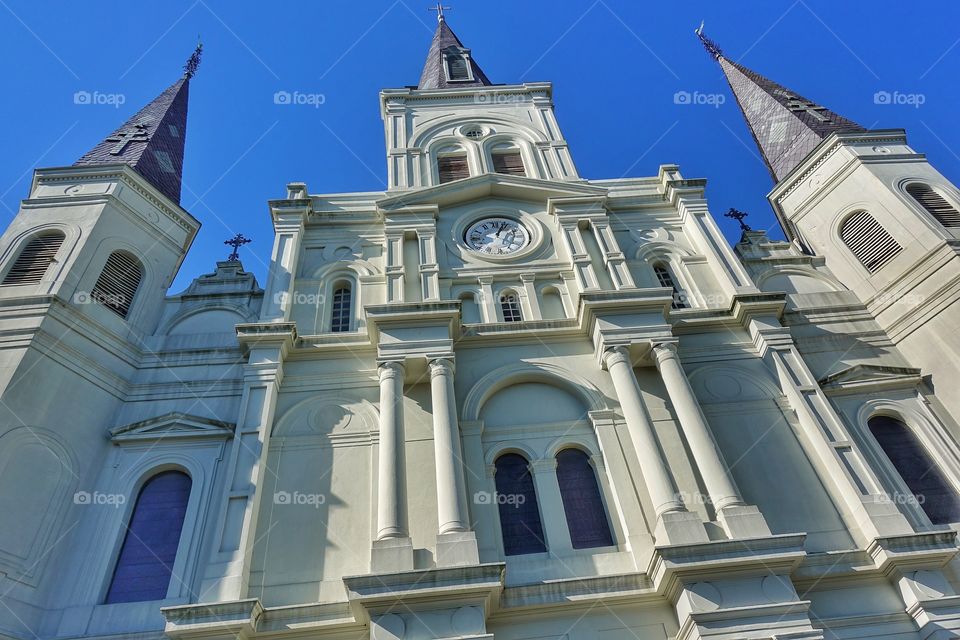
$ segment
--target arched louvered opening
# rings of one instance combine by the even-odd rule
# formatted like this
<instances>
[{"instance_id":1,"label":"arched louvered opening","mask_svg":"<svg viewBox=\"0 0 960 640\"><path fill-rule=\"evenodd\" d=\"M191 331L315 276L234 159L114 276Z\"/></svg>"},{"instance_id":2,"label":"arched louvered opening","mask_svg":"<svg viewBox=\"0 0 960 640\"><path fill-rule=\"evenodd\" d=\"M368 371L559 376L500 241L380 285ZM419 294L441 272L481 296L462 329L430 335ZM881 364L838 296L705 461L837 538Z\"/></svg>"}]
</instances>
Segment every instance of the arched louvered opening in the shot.
<instances>
[{"instance_id":1,"label":"arched louvered opening","mask_svg":"<svg viewBox=\"0 0 960 640\"><path fill-rule=\"evenodd\" d=\"M505 554L509 556L545 552L546 544L532 475L526 458L518 454L508 453L496 458L495 465L496 502L498 506L499 516Z\"/></svg>"},{"instance_id":2,"label":"arched louvered opening","mask_svg":"<svg viewBox=\"0 0 960 640\"><path fill-rule=\"evenodd\" d=\"M578 449L566 449L557 453L557 477L572 545L575 549L613 546L613 541L595 472L586 453Z\"/></svg>"},{"instance_id":3,"label":"arched louvered opening","mask_svg":"<svg viewBox=\"0 0 960 640\"><path fill-rule=\"evenodd\" d=\"M470 177L470 172L467 157L465 153L451 153L453 154L442 155L437 157L438 179L441 184Z\"/></svg>"},{"instance_id":4,"label":"arched louvered opening","mask_svg":"<svg viewBox=\"0 0 960 640\"><path fill-rule=\"evenodd\" d=\"M91 293L91 299L103 305L121 317L126 318L143 276L142 263L132 254L125 251L116 251L110 255Z\"/></svg>"},{"instance_id":5,"label":"arched louvered opening","mask_svg":"<svg viewBox=\"0 0 960 640\"><path fill-rule=\"evenodd\" d=\"M335 284L332 296L331 313L331 321L330 328L331 332L348 332L351 330L352 308L352 286L350 282L342 281Z\"/></svg>"},{"instance_id":6,"label":"arched louvered opening","mask_svg":"<svg viewBox=\"0 0 960 640\"><path fill-rule=\"evenodd\" d=\"M518 296L513 290L505 290L500 295L500 306L503 319L504 322L518 322L523 320L521 307Z\"/></svg>"},{"instance_id":7,"label":"arched louvered opening","mask_svg":"<svg viewBox=\"0 0 960 640\"><path fill-rule=\"evenodd\" d=\"M526 173L521 153L519 149L508 147L494 150L491 155L492 162L494 173L519 176L525 176Z\"/></svg>"},{"instance_id":8,"label":"arched louvered opening","mask_svg":"<svg viewBox=\"0 0 960 640\"><path fill-rule=\"evenodd\" d=\"M943 226L949 228L960 228L960 212L938 192L932 187L924 183L911 183L906 187L906 191L929 213Z\"/></svg>"},{"instance_id":9,"label":"arched louvered opening","mask_svg":"<svg viewBox=\"0 0 960 640\"><path fill-rule=\"evenodd\" d=\"M842 225L840 231L840 237L854 255L870 273L875 273L900 252L902 248L896 241L875 219L868 211L858 211L849 216Z\"/></svg>"},{"instance_id":10,"label":"arched louvered opening","mask_svg":"<svg viewBox=\"0 0 960 640\"><path fill-rule=\"evenodd\" d=\"M671 305L672 309L681 309L689 306L686 300L686 296L678 289L672 274L666 265L662 263L654 263L653 268L654 272L661 287L667 288L671 289L673 299Z\"/></svg>"},{"instance_id":11,"label":"arched louvered opening","mask_svg":"<svg viewBox=\"0 0 960 640\"><path fill-rule=\"evenodd\" d=\"M960 501L955 490L946 479L938 466L930 457L922 444L908 427L898 419L888 416L875 416L868 421L868 425L874 437L926 514L934 524L945 524L960 521Z\"/></svg>"},{"instance_id":12,"label":"arched louvered opening","mask_svg":"<svg viewBox=\"0 0 960 640\"><path fill-rule=\"evenodd\" d=\"M188 475L179 471L164 471L150 478L143 486L134 506L106 598L106 603L137 602L165 599L168 592L187 508L192 482Z\"/></svg>"},{"instance_id":13,"label":"arched louvered opening","mask_svg":"<svg viewBox=\"0 0 960 640\"><path fill-rule=\"evenodd\" d=\"M65 239L65 234L59 231L48 231L36 235L27 242L8 271L3 280L2 285L16 285L35 284L41 282Z\"/></svg>"}]
</instances>

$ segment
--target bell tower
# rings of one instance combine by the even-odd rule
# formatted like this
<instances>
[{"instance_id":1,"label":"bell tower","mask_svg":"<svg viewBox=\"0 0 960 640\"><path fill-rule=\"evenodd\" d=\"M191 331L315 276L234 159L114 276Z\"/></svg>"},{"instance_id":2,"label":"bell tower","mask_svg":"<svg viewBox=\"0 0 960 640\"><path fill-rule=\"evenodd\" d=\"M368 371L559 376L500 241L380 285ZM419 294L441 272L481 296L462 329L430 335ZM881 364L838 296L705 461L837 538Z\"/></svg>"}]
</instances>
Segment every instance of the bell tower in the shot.
<instances>
[{"instance_id":1,"label":"bell tower","mask_svg":"<svg viewBox=\"0 0 960 640\"><path fill-rule=\"evenodd\" d=\"M856 294L904 355L923 370L929 383L947 385L960 376L960 269L960 191L919 153L910 147L904 130L869 130L725 57L719 46L704 35L702 28L696 32L709 53L719 63L776 185L768 197L788 238L804 252L821 256L836 279ZM960 411L960 398L954 394L938 394L954 415Z\"/></svg>"}]
</instances>

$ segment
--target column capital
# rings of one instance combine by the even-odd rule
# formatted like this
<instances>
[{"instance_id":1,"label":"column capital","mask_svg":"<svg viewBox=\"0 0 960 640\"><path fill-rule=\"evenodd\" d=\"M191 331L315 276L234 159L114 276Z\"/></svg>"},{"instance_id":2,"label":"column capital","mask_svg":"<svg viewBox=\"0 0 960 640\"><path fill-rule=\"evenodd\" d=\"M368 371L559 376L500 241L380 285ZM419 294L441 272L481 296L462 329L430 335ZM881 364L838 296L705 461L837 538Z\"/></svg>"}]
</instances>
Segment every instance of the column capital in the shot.
<instances>
[{"instance_id":1,"label":"column capital","mask_svg":"<svg viewBox=\"0 0 960 640\"><path fill-rule=\"evenodd\" d=\"M678 359L678 341L664 341L660 342L656 342L652 344L651 352L654 357L655 362L658 368L659 368L662 362L671 359Z\"/></svg>"},{"instance_id":2,"label":"column capital","mask_svg":"<svg viewBox=\"0 0 960 640\"><path fill-rule=\"evenodd\" d=\"M545 473L549 473L555 471L557 467L557 461L555 457L551 457L533 460L529 463L529 467L534 474Z\"/></svg>"},{"instance_id":3,"label":"column capital","mask_svg":"<svg viewBox=\"0 0 960 640\"><path fill-rule=\"evenodd\" d=\"M520 278L521 282L525 283L530 282L534 282L536 278L536 273L521 273Z\"/></svg>"},{"instance_id":4,"label":"column capital","mask_svg":"<svg viewBox=\"0 0 960 640\"><path fill-rule=\"evenodd\" d=\"M610 365L624 362L632 367L628 348L624 345L607 346L602 355L602 362L603 366L609 369Z\"/></svg>"},{"instance_id":5,"label":"column capital","mask_svg":"<svg viewBox=\"0 0 960 640\"><path fill-rule=\"evenodd\" d=\"M430 372L431 378L442 375L453 375L455 367L453 356L443 356L430 359L428 364Z\"/></svg>"},{"instance_id":6,"label":"column capital","mask_svg":"<svg viewBox=\"0 0 960 640\"><path fill-rule=\"evenodd\" d=\"M378 372L379 380L382 381L399 377L402 381L405 373L405 365L400 361L391 360L378 363Z\"/></svg>"}]
</instances>

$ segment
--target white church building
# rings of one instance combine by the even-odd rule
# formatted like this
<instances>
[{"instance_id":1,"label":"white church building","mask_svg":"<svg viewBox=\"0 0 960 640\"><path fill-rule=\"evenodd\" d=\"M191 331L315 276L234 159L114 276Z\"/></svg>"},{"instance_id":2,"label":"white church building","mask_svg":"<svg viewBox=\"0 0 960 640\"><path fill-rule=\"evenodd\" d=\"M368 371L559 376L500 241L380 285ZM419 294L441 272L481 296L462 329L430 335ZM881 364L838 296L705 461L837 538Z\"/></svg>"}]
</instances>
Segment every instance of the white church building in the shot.
<instances>
[{"instance_id":1,"label":"white church building","mask_svg":"<svg viewBox=\"0 0 960 640\"><path fill-rule=\"evenodd\" d=\"M700 39L722 70L776 183L768 197L789 240L779 242L746 227L736 247L727 246L705 198L705 183L666 163L655 176L607 180L581 178L554 111L551 83L493 84L441 16L418 86L381 91L388 183L386 191L323 194L294 181L269 207L276 235L269 273L262 287L234 255L178 294L167 291L201 223L179 205L189 89L198 53L173 85L72 165L37 169L28 194L0 243L0 639L387 640L960 639L960 395L949 391L960 379L960 192L895 130L868 130L728 59L701 31Z\"/></svg>"}]
</instances>

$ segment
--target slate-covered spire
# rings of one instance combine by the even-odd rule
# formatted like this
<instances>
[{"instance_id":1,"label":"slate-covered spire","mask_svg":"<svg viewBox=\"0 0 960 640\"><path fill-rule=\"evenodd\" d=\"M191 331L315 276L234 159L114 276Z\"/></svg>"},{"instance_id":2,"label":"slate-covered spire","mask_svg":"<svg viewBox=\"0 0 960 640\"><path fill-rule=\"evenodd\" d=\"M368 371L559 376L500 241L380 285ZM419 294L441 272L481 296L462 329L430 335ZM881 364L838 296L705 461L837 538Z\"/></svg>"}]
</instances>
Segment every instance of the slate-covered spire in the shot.
<instances>
[{"instance_id":1,"label":"slate-covered spire","mask_svg":"<svg viewBox=\"0 0 960 640\"><path fill-rule=\"evenodd\" d=\"M427 89L450 88L469 86L488 86L492 84L470 54L470 50L465 48L446 22L442 5L438 5L438 25L433 38L421 76L418 89Z\"/></svg>"},{"instance_id":2,"label":"slate-covered spire","mask_svg":"<svg viewBox=\"0 0 960 640\"><path fill-rule=\"evenodd\" d=\"M775 182L779 182L807 157L810 152L825 138L835 132L864 131L863 127L725 57L719 46L705 35L702 24L695 32L710 55L717 60L732 90L760 152Z\"/></svg>"},{"instance_id":3,"label":"slate-covered spire","mask_svg":"<svg viewBox=\"0 0 960 640\"><path fill-rule=\"evenodd\" d=\"M198 46L185 65L183 76L116 130L78 160L75 165L94 165L126 163L174 202L180 203L182 174L187 117L189 83L199 64L202 45Z\"/></svg>"}]
</instances>

